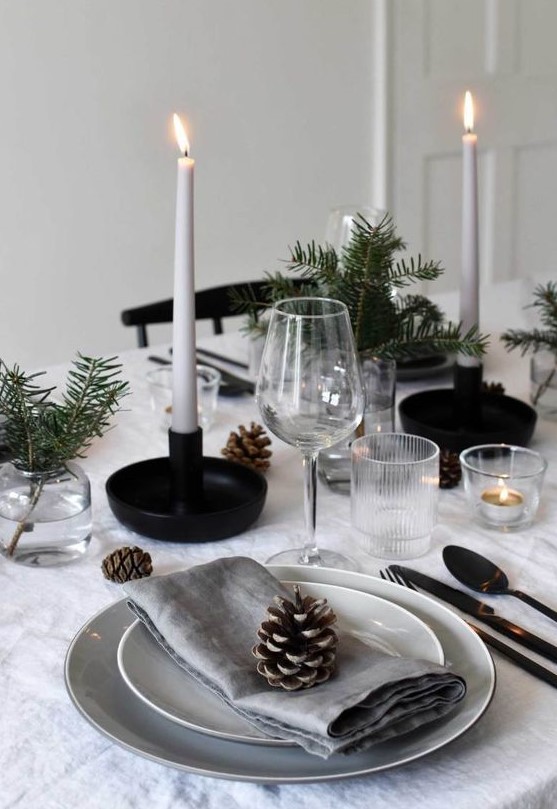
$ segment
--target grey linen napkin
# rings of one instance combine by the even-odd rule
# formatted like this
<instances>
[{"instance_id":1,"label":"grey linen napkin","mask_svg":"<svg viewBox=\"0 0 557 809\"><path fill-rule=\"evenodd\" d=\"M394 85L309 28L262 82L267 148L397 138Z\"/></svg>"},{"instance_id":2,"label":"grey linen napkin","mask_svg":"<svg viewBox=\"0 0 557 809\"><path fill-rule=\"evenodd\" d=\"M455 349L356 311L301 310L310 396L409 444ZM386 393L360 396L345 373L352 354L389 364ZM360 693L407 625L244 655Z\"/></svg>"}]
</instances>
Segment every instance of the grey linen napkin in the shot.
<instances>
[{"instance_id":1,"label":"grey linen napkin","mask_svg":"<svg viewBox=\"0 0 557 809\"><path fill-rule=\"evenodd\" d=\"M290 692L270 686L256 670L256 661L250 652L257 639L257 632L275 595L280 594L291 600L294 594L260 564L248 558L232 556L165 576L137 580L125 584L129 607L141 619L164 650L193 677L217 694L234 711L266 734L295 742L309 752L325 757L337 752L352 752L410 731L446 715L465 695L466 687L463 678L432 662L387 655L372 648L352 636L340 633L335 673L330 680L313 688Z\"/></svg>"}]
</instances>

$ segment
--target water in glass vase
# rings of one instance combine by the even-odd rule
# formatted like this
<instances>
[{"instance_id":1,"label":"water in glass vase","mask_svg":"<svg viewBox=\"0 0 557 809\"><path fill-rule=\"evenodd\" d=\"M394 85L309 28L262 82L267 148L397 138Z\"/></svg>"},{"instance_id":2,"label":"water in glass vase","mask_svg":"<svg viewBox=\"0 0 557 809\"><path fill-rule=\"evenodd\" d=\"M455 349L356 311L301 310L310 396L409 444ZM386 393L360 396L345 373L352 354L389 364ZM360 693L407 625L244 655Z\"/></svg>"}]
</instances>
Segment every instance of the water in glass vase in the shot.
<instances>
[{"instance_id":1,"label":"water in glass vase","mask_svg":"<svg viewBox=\"0 0 557 809\"><path fill-rule=\"evenodd\" d=\"M32 566L43 567L64 564L82 556L90 543L92 522L90 488L88 478L77 464L67 464L67 468L53 473L31 473L20 470L10 464L5 464L0 469L0 549L4 556L17 562Z\"/></svg>"},{"instance_id":2,"label":"water in glass vase","mask_svg":"<svg viewBox=\"0 0 557 809\"><path fill-rule=\"evenodd\" d=\"M542 350L532 355L530 369L530 400L541 417L552 420L557 420L557 357L551 352Z\"/></svg>"}]
</instances>

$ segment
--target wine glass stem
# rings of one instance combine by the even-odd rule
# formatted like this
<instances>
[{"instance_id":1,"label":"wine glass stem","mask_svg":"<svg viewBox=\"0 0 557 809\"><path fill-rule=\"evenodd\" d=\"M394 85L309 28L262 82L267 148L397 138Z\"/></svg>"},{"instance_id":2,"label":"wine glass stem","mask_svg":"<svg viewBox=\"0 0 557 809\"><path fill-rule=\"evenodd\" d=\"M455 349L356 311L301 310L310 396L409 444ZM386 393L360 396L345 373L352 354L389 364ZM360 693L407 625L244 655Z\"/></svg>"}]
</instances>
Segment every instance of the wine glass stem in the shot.
<instances>
[{"instance_id":1,"label":"wine glass stem","mask_svg":"<svg viewBox=\"0 0 557 809\"><path fill-rule=\"evenodd\" d=\"M316 497L317 475L317 453L304 453L303 458L304 480L304 508L306 531L306 541L302 549L301 554L300 563L308 565L320 565L321 562L318 549L315 542L316 524Z\"/></svg>"}]
</instances>

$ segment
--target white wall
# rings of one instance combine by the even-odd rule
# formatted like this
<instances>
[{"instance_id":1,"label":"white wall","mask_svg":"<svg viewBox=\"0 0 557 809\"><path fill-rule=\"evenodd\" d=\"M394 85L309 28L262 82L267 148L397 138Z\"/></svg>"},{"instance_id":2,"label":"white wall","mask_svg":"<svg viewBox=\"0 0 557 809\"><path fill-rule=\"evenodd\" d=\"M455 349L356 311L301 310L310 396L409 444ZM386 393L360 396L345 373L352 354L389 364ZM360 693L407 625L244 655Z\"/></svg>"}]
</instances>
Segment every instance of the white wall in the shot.
<instances>
[{"instance_id":1,"label":"white wall","mask_svg":"<svg viewBox=\"0 0 557 809\"><path fill-rule=\"evenodd\" d=\"M29 369L69 359L76 350L94 354L113 352L135 345L134 330L121 327L118 314L125 307L171 296L172 278L176 149L170 123L173 110L186 120L196 164L196 218L197 288L259 276L275 268L294 239L322 238L328 209L338 203L368 201L371 191L371 96L372 92L371 3L365 0L67 0L0 0L0 303L0 357Z\"/></svg>"},{"instance_id":2,"label":"white wall","mask_svg":"<svg viewBox=\"0 0 557 809\"><path fill-rule=\"evenodd\" d=\"M557 3L553 0L377 0L389 4L391 31L390 127L392 132L388 206L394 214L399 230L409 244L409 252L438 260L447 268L443 277L426 288L430 293L458 287L461 264L462 148L464 92L473 91L478 152L480 277L482 284L550 272L556 277L553 255L557 200L557 50L551 45L557 25Z\"/></svg>"}]
</instances>

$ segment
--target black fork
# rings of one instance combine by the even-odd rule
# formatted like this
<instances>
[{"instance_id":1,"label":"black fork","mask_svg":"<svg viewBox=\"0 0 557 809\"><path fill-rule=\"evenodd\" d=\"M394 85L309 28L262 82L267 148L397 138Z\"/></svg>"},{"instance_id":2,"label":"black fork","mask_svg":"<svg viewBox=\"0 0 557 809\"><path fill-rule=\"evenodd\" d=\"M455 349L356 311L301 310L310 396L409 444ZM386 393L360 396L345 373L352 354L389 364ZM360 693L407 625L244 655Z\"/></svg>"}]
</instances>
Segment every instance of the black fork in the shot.
<instances>
[{"instance_id":1,"label":"black fork","mask_svg":"<svg viewBox=\"0 0 557 809\"><path fill-rule=\"evenodd\" d=\"M519 667L556 688L557 688L557 674L534 661L514 648L501 641L482 629L470 622L466 622L471 629L486 643L516 663ZM380 570L379 574L382 579L404 586L415 591L419 590L408 580L400 570L397 565L391 565L384 570Z\"/></svg>"},{"instance_id":2,"label":"black fork","mask_svg":"<svg viewBox=\"0 0 557 809\"><path fill-rule=\"evenodd\" d=\"M398 566L393 565L386 568L385 571L381 570L378 572L381 578L406 587L413 590L417 591L417 589L412 582L409 581L401 572Z\"/></svg>"}]
</instances>

